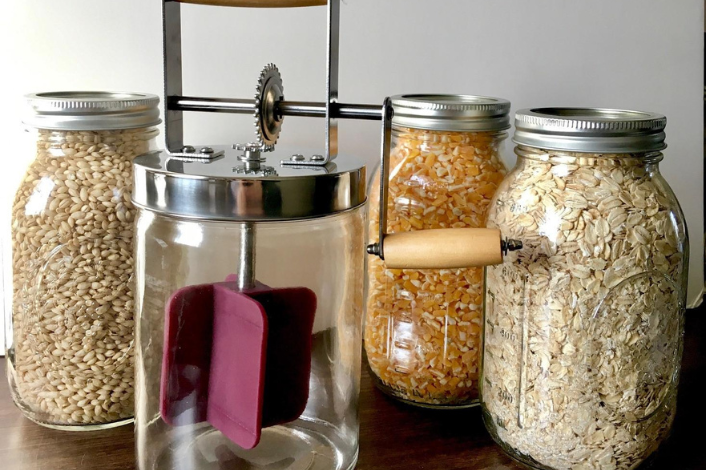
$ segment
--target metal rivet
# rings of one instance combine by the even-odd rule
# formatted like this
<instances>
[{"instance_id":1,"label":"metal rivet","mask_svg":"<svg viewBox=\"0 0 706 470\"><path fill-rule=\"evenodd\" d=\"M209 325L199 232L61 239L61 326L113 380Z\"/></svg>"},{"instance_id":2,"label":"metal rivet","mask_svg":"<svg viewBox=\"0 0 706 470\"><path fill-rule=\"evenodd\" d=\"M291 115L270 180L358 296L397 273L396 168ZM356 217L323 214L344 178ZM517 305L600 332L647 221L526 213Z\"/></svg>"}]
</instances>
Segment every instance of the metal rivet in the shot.
<instances>
[{"instance_id":1,"label":"metal rivet","mask_svg":"<svg viewBox=\"0 0 706 470\"><path fill-rule=\"evenodd\" d=\"M305 159L305 157L303 155L299 154L295 154L291 156L290 160L293 161L304 161Z\"/></svg>"},{"instance_id":2,"label":"metal rivet","mask_svg":"<svg viewBox=\"0 0 706 470\"><path fill-rule=\"evenodd\" d=\"M316 155L312 155L311 160L311 161L316 162L324 161L325 159L322 155L318 155L318 154Z\"/></svg>"},{"instance_id":3,"label":"metal rivet","mask_svg":"<svg viewBox=\"0 0 706 470\"><path fill-rule=\"evenodd\" d=\"M184 153L193 153L195 152L195 148L193 146L189 145L186 145L182 147L181 151Z\"/></svg>"},{"instance_id":4,"label":"metal rivet","mask_svg":"<svg viewBox=\"0 0 706 470\"><path fill-rule=\"evenodd\" d=\"M214 152L213 148L209 147L204 147L200 149L200 153L203 154L210 154L214 153Z\"/></svg>"}]
</instances>

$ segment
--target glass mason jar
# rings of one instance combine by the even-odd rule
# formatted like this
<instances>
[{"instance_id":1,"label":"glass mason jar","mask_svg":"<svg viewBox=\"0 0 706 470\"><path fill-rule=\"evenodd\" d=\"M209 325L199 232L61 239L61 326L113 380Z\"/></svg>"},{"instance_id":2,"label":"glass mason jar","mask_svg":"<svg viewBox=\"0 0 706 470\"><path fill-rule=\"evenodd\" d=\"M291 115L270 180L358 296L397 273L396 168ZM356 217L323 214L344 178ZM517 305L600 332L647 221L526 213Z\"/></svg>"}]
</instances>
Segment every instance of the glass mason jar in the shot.
<instances>
[{"instance_id":1,"label":"glass mason jar","mask_svg":"<svg viewBox=\"0 0 706 470\"><path fill-rule=\"evenodd\" d=\"M632 469L651 456L668 435L674 419L682 346L688 263L688 240L685 220L677 199L658 169L663 156L666 118L657 114L615 110L556 108L519 111L516 117L517 164L499 188L490 210L488 222L508 236L523 240L524 249L510 254L502 265L488 267L482 388L484 421L492 437L512 456L525 464L542 469Z\"/></svg>"},{"instance_id":2,"label":"glass mason jar","mask_svg":"<svg viewBox=\"0 0 706 470\"><path fill-rule=\"evenodd\" d=\"M136 412L137 469L144 470L199 470L233 468L319 469L324 470L353 469L358 455L358 417L364 297L365 231L365 169L338 156L334 172L321 168L264 167L247 170L234 154L199 162L170 157L163 153L152 153L136 160L134 202L140 209L136 224L137 403ZM251 302L223 310L212 297L197 295L224 287L233 302ZM252 326L261 319L259 307L264 308L266 353L251 344L263 333ZM297 296L303 291L316 298L314 307L304 305ZM248 277L257 280L249 287L237 284ZM229 349L231 344L242 344L242 350ZM260 306L252 311L252 300ZM235 316L248 319L237 323Z\"/></svg>"},{"instance_id":3,"label":"glass mason jar","mask_svg":"<svg viewBox=\"0 0 706 470\"><path fill-rule=\"evenodd\" d=\"M90 430L130 422L133 416L133 295L131 282L133 270L132 244L134 208L131 202L132 159L153 148L159 121L158 99L155 95L94 92L61 92L28 95L31 112L25 119L36 141L36 154L17 189L11 212L10 256L6 257L10 283L6 325L7 369L13 400L28 418L44 426L74 430Z\"/></svg>"},{"instance_id":4,"label":"glass mason jar","mask_svg":"<svg viewBox=\"0 0 706 470\"><path fill-rule=\"evenodd\" d=\"M365 330L365 349L369 366L379 388L387 394L412 404L428 407L462 407L477 404L482 322L483 268L451 269L390 269L376 256L368 264L368 296ZM460 95L403 95L392 98L393 113L388 191L388 233L445 228L484 227L488 206L505 173L500 151L509 123L509 102L503 99ZM379 169L370 189L369 237L376 240L379 226Z\"/></svg>"}]
</instances>

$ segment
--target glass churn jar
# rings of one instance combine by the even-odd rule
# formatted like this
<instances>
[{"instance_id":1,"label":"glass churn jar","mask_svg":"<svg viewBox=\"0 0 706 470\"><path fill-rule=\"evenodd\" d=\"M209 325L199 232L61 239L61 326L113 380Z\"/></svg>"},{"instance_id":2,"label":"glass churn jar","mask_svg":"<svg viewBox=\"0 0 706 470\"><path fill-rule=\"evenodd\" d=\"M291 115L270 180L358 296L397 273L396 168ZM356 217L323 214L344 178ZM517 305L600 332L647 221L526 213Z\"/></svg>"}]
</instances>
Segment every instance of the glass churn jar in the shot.
<instances>
[{"instance_id":1,"label":"glass churn jar","mask_svg":"<svg viewBox=\"0 0 706 470\"><path fill-rule=\"evenodd\" d=\"M682 345L688 259L687 229L677 199L658 169L665 143L665 118L659 114L607 109L549 108L519 111L516 117L517 164L499 189L490 210L488 224L523 240L524 248L508 255L503 264L487 268L487 285L482 389L484 421L491 435L511 456L538 469L632 469L651 456L668 435L674 419Z\"/></svg>"},{"instance_id":2,"label":"glass churn jar","mask_svg":"<svg viewBox=\"0 0 706 470\"><path fill-rule=\"evenodd\" d=\"M11 234L5 247L12 254L5 257L10 296L7 300L7 371L13 400L29 419L46 426L76 430L89 430L129 422L133 416L133 250L132 159L153 148L159 121L158 97L148 94L93 92L36 93L27 97L29 112L24 121L34 138L34 156L19 184L11 211Z\"/></svg>"},{"instance_id":3,"label":"glass churn jar","mask_svg":"<svg viewBox=\"0 0 706 470\"><path fill-rule=\"evenodd\" d=\"M477 404L482 322L483 268L441 269L392 269L380 258L372 258L368 266L369 286L365 330L365 347L368 363L379 388L388 394L409 403L429 407L463 407ZM394 233L433 229L484 227L489 203L506 172L499 149L509 127L509 102L503 99L466 95L398 95L390 99L393 107L387 211L387 231ZM379 230L378 211L379 191L376 186L371 189L369 232L372 240ZM370 181L376 185L377 176Z\"/></svg>"},{"instance_id":4,"label":"glass churn jar","mask_svg":"<svg viewBox=\"0 0 706 470\"><path fill-rule=\"evenodd\" d=\"M154 152L136 159L134 203L140 208L136 228L137 401L136 406L137 467L142 470L199 470L228 468L353 469L358 453L358 412L364 299L365 229L365 167L341 156L325 167L266 166L260 148L248 145L242 155L220 155L217 147L211 159L193 160Z\"/></svg>"}]
</instances>

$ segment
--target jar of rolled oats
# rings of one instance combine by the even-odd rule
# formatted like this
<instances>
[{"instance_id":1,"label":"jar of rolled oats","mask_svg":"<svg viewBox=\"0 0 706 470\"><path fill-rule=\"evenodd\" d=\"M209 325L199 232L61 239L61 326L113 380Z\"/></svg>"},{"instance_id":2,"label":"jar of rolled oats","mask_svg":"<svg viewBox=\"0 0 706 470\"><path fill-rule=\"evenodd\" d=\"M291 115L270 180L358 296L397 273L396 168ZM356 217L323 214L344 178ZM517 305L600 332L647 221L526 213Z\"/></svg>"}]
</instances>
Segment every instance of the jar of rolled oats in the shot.
<instances>
[{"instance_id":1,"label":"jar of rolled oats","mask_svg":"<svg viewBox=\"0 0 706 470\"><path fill-rule=\"evenodd\" d=\"M464 407L477 404L482 322L483 268L455 269L391 269L375 256L368 262L369 288L364 339L368 363L379 388L391 396L412 404L428 407ZM509 125L509 102L503 99L463 95L400 95L391 99L393 109L387 218L389 233L442 228L484 227L489 203L506 172L499 153ZM372 179L369 224L370 239L378 238L379 206L378 172Z\"/></svg>"},{"instance_id":2,"label":"jar of rolled oats","mask_svg":"<svg viewBox=\"0 0 706 470\"><path fill-rule=\"evenodd\" d=\"M29 111L24 120L34 141L32 159L17 189L11 212L10 256L6 256L12 295L9 305L6 338L8 376L14 401L29 419L46 426L74 430L91 430L130 422L133 416L133 273L133 228L134 208L131 201L132 159L154 147L159 120L158 96L132 93L78 92L35 93L27 97Z\"/></svg>"},{"instance_id":3,"label":"jar of rolled oats","mask_svg":"<svg viewBox=\"0 0 706 470\"><path fill-rule=\"evenodd\" d=\"M688 259L688 237L684 218L677 199L658 169L663 156L666 119L659 114L617 110L551 108L518 111L516 118L517 165L501 185L490 208L488 225L523 241L523 248L508 255L503 264L487 268L484 355L482 377L483 415L489 432L505 451L523 463L542 469L632 469L649 458L666 438L673 423L682 346Z\"/></svg>"}]
</instances>

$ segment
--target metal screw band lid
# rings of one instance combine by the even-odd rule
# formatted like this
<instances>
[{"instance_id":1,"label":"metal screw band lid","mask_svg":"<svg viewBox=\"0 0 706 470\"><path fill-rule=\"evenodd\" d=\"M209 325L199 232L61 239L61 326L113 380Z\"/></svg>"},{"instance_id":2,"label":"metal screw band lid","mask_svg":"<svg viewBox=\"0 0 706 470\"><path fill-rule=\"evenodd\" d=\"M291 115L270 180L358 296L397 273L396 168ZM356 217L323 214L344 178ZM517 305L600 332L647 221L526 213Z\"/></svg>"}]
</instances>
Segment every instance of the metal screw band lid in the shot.
<instances>
[{"instance_id":1,"label":"metal screw band lid","mask_svg":"<svg viewBox=\"0 0 706 470\"><path fill-rule=\"evenodd\" d=\"M513 140L517 144L546 149L593 153L631 153L657 151L666 149L665 138L666 117L656 113L626 110L591 108L536 108L517 111L515 119L515 132Z\"/></svg>"},{"instance_id":2,"label":"metal screw band lid","mask_svg":"<svg viewBox=\"0 0 706 470\"><path fill-rule=\"evenodd\" d=\"M509 114L510 102L505 99L472 95L436 94L410 94L392 96L391 101L393 111L392 126L431 130L471 132L486 131L499 131L508 129L510 125Z\"/></svg>"},{"instance_id":3,"label":"metal screw band lid","mask_svg":"<svg viewBox=\"0 0 706 470\"><path fill-rule=\"evenodd\" d=\"M155 126L161 122L159 115L159 97L153 94L135 93L122 93L91 91L69 91L67 92L54 92L38 93L26 95L28 111L23 120L25 124L37 128L55 130L112 130L137 128Z\"/></svg>"}]
</instances>

